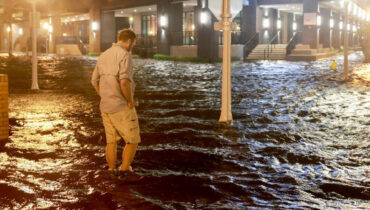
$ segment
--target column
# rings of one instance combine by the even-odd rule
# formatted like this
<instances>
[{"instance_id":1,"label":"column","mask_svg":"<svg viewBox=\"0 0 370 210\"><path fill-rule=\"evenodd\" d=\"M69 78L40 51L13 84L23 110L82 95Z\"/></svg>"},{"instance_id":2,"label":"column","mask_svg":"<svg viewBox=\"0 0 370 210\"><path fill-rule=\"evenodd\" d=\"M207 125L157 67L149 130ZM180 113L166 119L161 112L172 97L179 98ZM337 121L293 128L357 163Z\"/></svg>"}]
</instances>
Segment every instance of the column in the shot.
<instances>
[{"instance_id":1,"label":"column","mask_svg":"<svg viewBox=\"0 0 370 210\"><path fill-rule=\"evenodd\" d=\"M172 3L168 0L162 0L157 3L157 12L158 28L157 33L158 53L170 55L171 51L171 45L182 45L183 43L182 35L183 29L183 3L181 2L176 3Z\"/></svg>"},{"instance_id":2,"label":"column","mask_svg":"<svg viewBox=\"0 0 370 210\"><path fill-rule=\"evenodd\" d=\"M113 11L107 11L101 13L101 35L100 33L101 38L100 51L103 52L112 46L112 43L116 42L117 37L116 28L115 12Z\"/></svg>"},{"instance_id":3,"label":"column","mask_svg":"<svg viewBox=\"0 0 370 210\"><path fill-rule=\"evenodd\" d=\"M302 42L303 44L310 45L311 49L318 49L319 46L318 31L317 25L303 25ZM316 14L317 16L318 6L318 0L303 0L303 11L304 15Z\"/></svg>"},{"instance_id":4,"label":"column","mask_svg":"<svg viewBox=\"0 0 370 210\"><path fill-rule=\"evenodd\" d=\"M339 49L341 45L340 30L339 26L340 24L340 14L338 13L332 13L332 18L334 22L334 24L332 30L332 47L336 49Z\"/></svg>"},{"instance_id":5,"label":"column","mask_svg":"<svg viewBox=\"0 0 370 210\"><path fill-rule=\"evenodd\" d=\"M353 21L351 18L348 22L348 25L350 26L346 26L348 31L348 40L349 38L348 43L349 41L348 45L349 47L353 47L354 39L353 41L354 37L353 32L352 28L353 30L352 24L353 26Z\"/></svg>"},{"instance_id":6,"label":"column","mask_svg":"<svg viewBox=\"0 0 370 210\"><path fill-rule=\"evenodd\" d=\"M208 7L208 0L198 0L198 5L195 10L195 22L197 30L198 55L198 57L215 60L218 59L218 38L219 33L214 30L214 23L218 21L216 17L213 14ZM221 4L220 7L221 10Z\"/></svg>"},{"instance_id":7,"label":"column","mask_svg":"<svg viewBox=\"0 0 370 210\"><path fill-rule=\"evenodd\" d=\"M320 8L321 23L319 35L320 35L320 43L323 44L323 48L330 48L331 33L330 32L330 22L331 10L329 9L324 8Z\"/></svg>"},{"instance_id":8,"label":"column","mask_svg":"<svg viewBox=\"0 0 370 210\"><path fill-rule=\"evenodd\" d=\"M56 15L52 17L52 22L51 20L52 26L52 30L50 38L51 36L51 38L49 42L49 52L52 53L56 53L56 48L57 42L60 37L62 37L61 20L60 16Z\"/></svg>"},{"instance_id":9,"label":"column","mask_svg":"<svg viewBox=\"0 0 370 210\"><path fill-rule=\"evenodd\" d=\"M99 8L91 8L89 13L90 17L89 28L89 52L92 53L100 53L101 51L101 22L100 20L101 12Z\"/></svg>"},{"instance_id":10,"label":"column","mask_svg":"<svg viewBox=\"0 0 370 210\"><path fill-rule=\"evenodd\" d=\"M0 26L0 51L3 51L4 49L4 40L5 42L4 37L5 39L4 34L4 27L3 22Z\"/></svg>"},{"instance_id":11,"label":"column","mask_svg":"<svg viewBox=\"0 0 370 210\"><path fill-rule=\"evenodd\" d=\"M246 42L252 38L257 32L256 26L257 20L257 0L249 0L249 5L247 5L243 6L243 8L241 12L241 21L240 25L242 33L243 33L243 37L242 39Z\"/></svg>"}]
</instances>

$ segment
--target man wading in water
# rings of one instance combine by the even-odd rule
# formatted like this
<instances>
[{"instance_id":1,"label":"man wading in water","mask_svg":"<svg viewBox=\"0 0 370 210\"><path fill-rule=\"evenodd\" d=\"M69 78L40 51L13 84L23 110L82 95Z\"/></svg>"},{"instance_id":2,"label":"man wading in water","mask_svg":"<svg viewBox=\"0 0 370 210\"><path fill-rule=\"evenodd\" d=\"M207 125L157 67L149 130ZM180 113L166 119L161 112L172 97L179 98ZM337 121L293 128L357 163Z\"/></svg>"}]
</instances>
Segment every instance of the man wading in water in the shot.
<instances>
[{"instance_id":1,"label":"man wading in water","mask_svg":"<svg viewBox=\"0 0 370 210\"><path fill-rule=\"evenodd\" d=\"M136 36L133 31L126 29L119 33L118 38L118 42L114 44L99 57L97 64L93 72L91 81L96 91L101 98L100 107L101 112L105 129L107 145L106 148L106 158L110 171L114 172L116 167L117 151L117 143L122 137L126 144L122 156L122 163L116 175L118 179L128 182L136 182L144 178L136 174L132 171L131 164L134 158L138 144L141 142L138 119L133 99L135 84L133 80L133 68L131 52L136 43Z\"/></svg>"}]
</instances>

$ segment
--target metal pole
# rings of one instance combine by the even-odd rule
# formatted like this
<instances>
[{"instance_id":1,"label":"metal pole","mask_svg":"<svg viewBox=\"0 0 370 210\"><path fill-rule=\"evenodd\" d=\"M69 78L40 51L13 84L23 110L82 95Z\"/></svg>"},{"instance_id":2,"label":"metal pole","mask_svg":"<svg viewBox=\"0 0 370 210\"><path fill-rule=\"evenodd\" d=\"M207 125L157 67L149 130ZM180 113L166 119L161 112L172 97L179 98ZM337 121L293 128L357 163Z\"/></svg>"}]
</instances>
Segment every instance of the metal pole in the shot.
<instances>
[{"instance_id":1,"label":"metal pole","mask_svg":"<svg viewBox=\"0 0 370 210\"><path fill-rule=\"evenodd\" d=\"M223 62L222 85L222 95L221 110L221 114L219 122L232 122L231 103L231 23L230 21L232 16L230 10L230 0L223 0L222 7L222 12L221 17L223 20Z\"/></svg>"},{"instance_id":2,"label":"metal pole","mask_svg":"<svg viewBox=\"0 0 370 210\"><path fill-rule=\"evenodd\" d=\"M344 24L344 69L343 76L344 80L348 80L348 27L347 29L348 21L348 0L347 2L346 0L344 9L345 7Z\"/></svg>"},{"instance_id":3,"label":"metal pole","mask_svg":"<svg viewBox=\"0 0 370 210\"><path fill-rule=\"evenodd\" d=\"M36 11L36 5L35 1L32 1L32 84L31 89L36 90L40 89L39 88L38 83L37 61L37 33L36 18L37 20Z\"/></svg>"}]
</instances>

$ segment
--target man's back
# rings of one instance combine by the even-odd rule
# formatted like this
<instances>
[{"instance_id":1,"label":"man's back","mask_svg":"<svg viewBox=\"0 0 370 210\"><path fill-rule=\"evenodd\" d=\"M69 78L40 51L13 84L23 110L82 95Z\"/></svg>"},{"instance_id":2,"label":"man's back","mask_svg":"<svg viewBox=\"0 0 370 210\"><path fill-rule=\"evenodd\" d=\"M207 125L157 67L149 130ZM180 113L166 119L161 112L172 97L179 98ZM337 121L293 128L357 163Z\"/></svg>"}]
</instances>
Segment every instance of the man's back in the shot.
<instances>
[{"instance_id":1,"label":"man's back","mask_svg":"<svg viewBox=\"0 0 370 210\"><path fill-rule=\"evenodd\" d=\"M133 94L135 85L133 80L132 57L130 53L118 44L113 44L113 46L104 52L99 58L92 77L92 85L99 85L101 99L100 108L102 112L108 113L112 113L117 112L127 105L127 101L123 95L121 89L120 84L120 80L124 78L130 80L132 88L132 96Z\"/></svg>"}]
</instances>

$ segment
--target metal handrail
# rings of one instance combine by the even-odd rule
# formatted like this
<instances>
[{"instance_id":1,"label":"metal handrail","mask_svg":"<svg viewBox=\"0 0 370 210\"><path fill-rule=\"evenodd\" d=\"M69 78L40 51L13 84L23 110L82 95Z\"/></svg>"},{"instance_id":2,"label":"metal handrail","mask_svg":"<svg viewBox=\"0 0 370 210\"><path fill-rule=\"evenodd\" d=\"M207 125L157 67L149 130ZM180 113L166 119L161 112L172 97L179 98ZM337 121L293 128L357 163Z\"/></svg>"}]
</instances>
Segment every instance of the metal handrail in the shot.
<instances>
[{"instance_id":1,"label":"metal handrail","mask_svg":"<svg viewBox=\"0 0 370 210\"><path fill-rule=\"evenodd\" d=\"M272 44L272 42L274 42L278 37L279 33L280 32L276 33L272 39L270 40L267 46L264 50L264 59L267 60L265 59L270 57L269 56L270 52L272 52L272 47L276 48L274 47L276 47L275 45L277 44ZM267 53L267 58L266 56Z\"/></svg>"},{"instance_id":2,"label":"metal handrail","mask_svg":"<svg viewBox=\"0 0 370 210\"><path fill-rule=\"evenodd\" d=\"M257 33L247 41L244 47L244 59L245 61L248 56L258 44L259 42L259 33Z\"/></svg>"},{"instance_id":3,"label":"metal handrail","mask_svg":"<svg viewBox=\"0 0 370 210\"><path fill-rule=\"evenodd\" d=\"M292 49L294 49L297 43L299 36L301 33L302 32L299 31L295 32L291 39L289 41L287 45L286 50L287 55L291 54Z\"/></svg>"}]
</instances>

